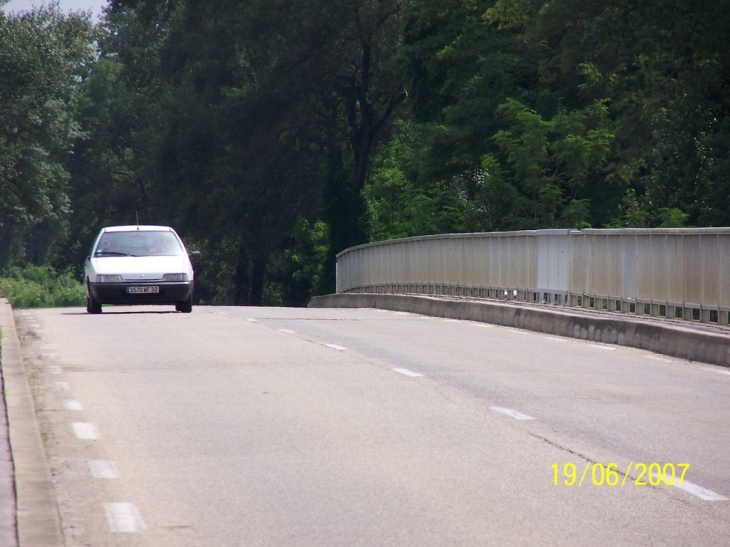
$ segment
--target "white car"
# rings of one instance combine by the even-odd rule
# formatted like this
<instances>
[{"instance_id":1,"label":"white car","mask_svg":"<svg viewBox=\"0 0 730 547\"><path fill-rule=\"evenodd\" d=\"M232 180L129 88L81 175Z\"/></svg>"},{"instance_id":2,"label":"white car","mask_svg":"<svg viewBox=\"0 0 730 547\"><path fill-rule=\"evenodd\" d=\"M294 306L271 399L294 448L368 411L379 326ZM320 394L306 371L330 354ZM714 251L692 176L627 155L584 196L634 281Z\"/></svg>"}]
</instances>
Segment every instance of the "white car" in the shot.
<instances>
[{"instance_id":1,"label":"white car","mask_svg":"<svg viewBox=\"0 0 730 547\"><path fill-rule=\"evenodd\" d=\"M103 228L96 239L90 253L85 262L85 282L87 297L87 312L93 314L102 313L102 304L128 305L149 304L174 304L178 312L191 313L194 275L191 259L199 257L199 252L188 253L182 241L172 228L164 226L116 226Z\"/></svg>"}]
</instances>

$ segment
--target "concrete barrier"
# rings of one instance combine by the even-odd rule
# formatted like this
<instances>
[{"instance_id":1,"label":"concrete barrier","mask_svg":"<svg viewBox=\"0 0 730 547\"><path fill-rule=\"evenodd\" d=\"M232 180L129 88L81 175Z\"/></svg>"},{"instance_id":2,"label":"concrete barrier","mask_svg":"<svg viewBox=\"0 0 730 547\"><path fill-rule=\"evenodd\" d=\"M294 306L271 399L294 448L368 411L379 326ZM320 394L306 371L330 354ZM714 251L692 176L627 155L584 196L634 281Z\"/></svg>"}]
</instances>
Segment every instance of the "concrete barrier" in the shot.
<instances>
[{"instance_id":1,"label":"concrete barrier","mask_svg":"<svg viewBox=\"0 0 730 547\"><path fill-rule=\"evenodd\" d=\"M416 295L349 293L340 293L312 298L308 306L314 308L376 308L416 313L437 317L477 321L518 328L555 335L639 348L679 358L730 367L730 334L656 320L649 320L617 315L573 311L569 308L552 309L544 307L502 303L493 301L458 300Z\"/></svg>"}]
</instances>

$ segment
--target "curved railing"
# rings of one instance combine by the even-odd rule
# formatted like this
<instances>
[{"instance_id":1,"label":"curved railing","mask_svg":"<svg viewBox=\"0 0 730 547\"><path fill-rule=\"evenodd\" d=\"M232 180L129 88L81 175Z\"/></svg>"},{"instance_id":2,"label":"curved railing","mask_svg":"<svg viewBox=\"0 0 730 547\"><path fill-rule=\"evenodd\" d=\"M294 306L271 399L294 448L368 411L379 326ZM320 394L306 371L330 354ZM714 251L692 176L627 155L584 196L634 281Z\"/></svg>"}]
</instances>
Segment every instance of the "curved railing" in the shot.
<instances>
[{"instance_id":1,"label":"curved railing","mask_svg":"<svg viewBox=\"0 0 730 547\"><path fill-rule=\"evenodd\" d=\"M423 236L372 243L348 249L337 255L337 292L453 295L544 303L728 324L730 312L730 228L680 228L676 229L626 229L546 230Z\"/></svg>"}]
</instances>

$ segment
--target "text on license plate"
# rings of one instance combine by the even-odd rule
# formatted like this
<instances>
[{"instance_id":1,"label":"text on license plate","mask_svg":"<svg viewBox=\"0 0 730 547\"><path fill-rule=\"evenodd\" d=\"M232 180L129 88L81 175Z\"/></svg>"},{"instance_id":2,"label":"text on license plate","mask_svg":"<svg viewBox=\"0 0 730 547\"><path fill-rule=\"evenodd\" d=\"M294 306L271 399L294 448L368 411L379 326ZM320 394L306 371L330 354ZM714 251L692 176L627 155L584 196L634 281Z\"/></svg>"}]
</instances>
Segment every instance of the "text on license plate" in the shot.
<instances>
[{"instance_id":1,"label":"text on license plate","mask_svg":"<svg viewBox=\"0 0 730 547\"><path fill-rule=\"evenodd\" d=\"M127 289L128 294L142 294L159 293L159 286L128 286Z\"/></svg>"}]
</instances>

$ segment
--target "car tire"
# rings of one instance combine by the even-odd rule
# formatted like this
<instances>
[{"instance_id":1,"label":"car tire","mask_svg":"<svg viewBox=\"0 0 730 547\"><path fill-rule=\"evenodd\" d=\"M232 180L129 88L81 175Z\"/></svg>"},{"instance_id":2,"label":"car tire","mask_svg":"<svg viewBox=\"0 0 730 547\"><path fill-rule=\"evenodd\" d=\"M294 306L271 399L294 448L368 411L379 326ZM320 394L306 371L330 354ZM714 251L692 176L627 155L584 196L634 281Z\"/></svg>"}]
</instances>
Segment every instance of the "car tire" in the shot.
<instances>
[{"instance_id":1,"label":"car tire","mask_svg":"<svg viewBox=\"0 0 730 547\"><path fill-rule=\"evenodd\" d=\"M86 310L87 308L87 313L94 314L102 314L102 305L96 301L91 293L91 291L87 289L88 290L87 301Z\"/></svg>"},{"instance_id":2,"label":"car tire","mask_svg":"<svg viewBox=\"0 0 730 547\"><path fill-rule=\"evenodd\" d=\"M192 313L192 292L187 300L176 303L175 307L178 312L187 313Z\"/></svg>"}]
</instances>

